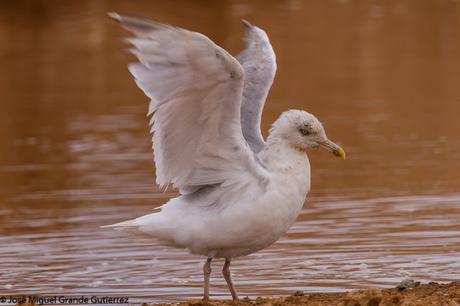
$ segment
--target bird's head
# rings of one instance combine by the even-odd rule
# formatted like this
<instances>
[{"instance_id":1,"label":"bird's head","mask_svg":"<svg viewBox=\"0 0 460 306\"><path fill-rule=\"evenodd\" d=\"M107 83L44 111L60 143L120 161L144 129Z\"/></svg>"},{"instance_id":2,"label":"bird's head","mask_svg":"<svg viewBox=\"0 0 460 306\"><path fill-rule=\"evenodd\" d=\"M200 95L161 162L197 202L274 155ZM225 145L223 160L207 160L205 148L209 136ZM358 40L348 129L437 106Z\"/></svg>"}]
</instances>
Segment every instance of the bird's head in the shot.
<instances>
[{"instance_id":1,"label":"bird's head","mask_svg":"<svg viewBox=\"0 0 460 306\"><path fill-rule=\"evenodd\" d=\"M322 147L330 151L335 155L345 159L345 152L341 147L329 140L321 123L315 116L305 111L299 110L290 110L285 112L275 121L270 130L270 134L269 138L276 138L285 140L291 146L298 150L305 151L310 148Z\"/></svg>"}]
</instances>

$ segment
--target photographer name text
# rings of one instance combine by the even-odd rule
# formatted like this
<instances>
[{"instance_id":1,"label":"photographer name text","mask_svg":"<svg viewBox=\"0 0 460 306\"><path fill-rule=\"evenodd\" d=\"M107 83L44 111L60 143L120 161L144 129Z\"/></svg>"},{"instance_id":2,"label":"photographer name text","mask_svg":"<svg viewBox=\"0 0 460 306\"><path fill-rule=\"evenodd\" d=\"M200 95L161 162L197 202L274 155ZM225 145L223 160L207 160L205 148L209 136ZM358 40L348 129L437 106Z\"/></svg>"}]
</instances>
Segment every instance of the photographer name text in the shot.
<instances>
[{"instance_id":1,"label":"photographer name text","mask_svg":"<svg viewBox=\"0 0 460 306\"><path fill-rule=\"evenodd\" d=\"M99 305L108 304L126 304L130 301L128 297L95 296L38 296L30 295L28 296L0 296L0 302L2 305L7 304L24 304L26 303L38 305L74 305L95 304Z\"/></svg>"}]
</instances>

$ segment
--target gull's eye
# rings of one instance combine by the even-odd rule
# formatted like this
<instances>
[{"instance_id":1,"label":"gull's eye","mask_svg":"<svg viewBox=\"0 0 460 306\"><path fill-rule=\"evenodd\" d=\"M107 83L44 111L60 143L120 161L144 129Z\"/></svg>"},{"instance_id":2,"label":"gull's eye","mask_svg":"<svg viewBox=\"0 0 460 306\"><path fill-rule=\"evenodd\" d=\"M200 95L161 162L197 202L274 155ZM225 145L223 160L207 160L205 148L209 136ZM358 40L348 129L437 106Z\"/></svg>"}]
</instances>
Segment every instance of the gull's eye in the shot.
<instances>
[{"instance_id":1,"label":"gull's eye","mask_svg":"<svg viewBox=\"0 0 460 306\"><path fill-rule=\"evenodd\" d=\"M307 136L311 134L311 130L310 129L306 127L301 127L303 128L299 128L299 131L302 135Z\"/></svg>"}]
</instances>

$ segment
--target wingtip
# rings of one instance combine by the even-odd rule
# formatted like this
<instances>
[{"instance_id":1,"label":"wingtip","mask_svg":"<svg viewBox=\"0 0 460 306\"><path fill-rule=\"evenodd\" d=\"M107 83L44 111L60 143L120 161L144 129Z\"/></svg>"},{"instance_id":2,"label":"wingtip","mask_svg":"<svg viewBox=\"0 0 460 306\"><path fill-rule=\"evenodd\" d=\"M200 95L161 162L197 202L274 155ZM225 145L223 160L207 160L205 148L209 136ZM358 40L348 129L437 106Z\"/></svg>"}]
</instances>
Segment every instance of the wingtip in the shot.
<instances>
[{"instance_id":1,"label":"wingtip","mask_svg":"<svg viewBox=\"0 0 460 306\"><path fill-rule=\"evenodd\" d=\"M108 11L107 16L110 18L114 20L119 22L121 21L121 17L118 13L114 12L109 12Z\"/></svg>"},{"instance_id":2,"label":"wingtip","mask_svg":"<svg viewBox=\"0 0 460 306\"><path fill-rule=\"evenodd\" d=\"M250 22L244 19L241 20L244 26L248 29L252 28L253 26Z\"/></svg>"}]
</instances>

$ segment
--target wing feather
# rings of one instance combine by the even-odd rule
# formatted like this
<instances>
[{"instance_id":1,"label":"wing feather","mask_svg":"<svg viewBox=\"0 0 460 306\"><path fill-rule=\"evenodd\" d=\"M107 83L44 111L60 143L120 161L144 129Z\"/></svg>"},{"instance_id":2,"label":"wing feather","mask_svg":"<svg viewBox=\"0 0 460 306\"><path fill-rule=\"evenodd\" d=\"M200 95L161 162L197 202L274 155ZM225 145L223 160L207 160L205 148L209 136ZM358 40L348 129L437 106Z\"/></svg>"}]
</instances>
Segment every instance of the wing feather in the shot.
<instances>
[{"instance_id":1,"label":"wing feather","mask_svg":"<svg viewBox=\"0 0 460 306\"><path fill-rule=\"evenodd\" d=\"M262 29L252 25L248 21L243 21L246 28L246 48L237 58L244 70L245 77L241 110L241 119L243 134L251 149L256 153L260 152L263 148L265 143L261 131L261 118L265 102L276 73L276 57L267 35Z\"/></svg>"},{"instance_id":2,"label":"wing feather","mask_svg":"<svg viewBox=\"0 0 460 306\"><path fill-rule=\"evenodd\" d=\"M127 40L133 45L132 53L139 59L138 63L129 64L129 70L135 78L136 83L151 100L149 105L148 114L152 116L150 123L152 133L157 183L162 186L172 184L185 193L205 185L224 184L245 180L260 182L266 180L266 171L259 163L244 138L242 131L240 117L244 72L238 61L206 37L201 34L143 19L110 13L109 16L118 21L124 27L134 33L135 37Z\"/></svg>"}]
</instances>

